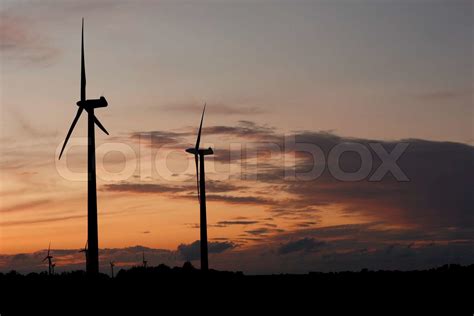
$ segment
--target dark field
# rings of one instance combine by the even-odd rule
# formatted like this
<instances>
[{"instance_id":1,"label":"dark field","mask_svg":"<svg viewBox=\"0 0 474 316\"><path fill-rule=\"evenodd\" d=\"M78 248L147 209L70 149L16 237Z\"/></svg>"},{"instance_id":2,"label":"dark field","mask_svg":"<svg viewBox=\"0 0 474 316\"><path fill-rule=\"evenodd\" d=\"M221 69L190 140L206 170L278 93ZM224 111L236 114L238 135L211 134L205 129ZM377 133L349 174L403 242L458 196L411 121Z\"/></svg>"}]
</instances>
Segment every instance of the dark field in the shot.
<instances>
[{"instance_id":1,"label":"dark field","mask_svg":"<svg viewBox=\"0 0 474 316\"><path fill-rule=\"evenodd\" d=\"M372 271L325 273L311 273L303 275L284 275L248 276L238 272L227 272L211 270L205 275L191 266L170 268L163 265L148 268L138 267L119 271L114 279L102 273L95 279L88 278L83 271L74 271L50 276L46 273L22 275L12 272L0 275L1 295L0 307L1 315L22 315L33 307L52 302L75 306L71 313L79 312L89 314L88 306L92 305L105 310L123 312L122 308L135 310L133 315L139 315L151 308L155 310L154 314L160 314L161 308L171 308L176 311L220 310L222 304L233 311L259 308L268 311L273 310L278 312L280 308L290 308L295 312L306 312L329 308L335 313L339 311L380 311L385 310L384 314L395 311L399 314L410 314L409 311L422 310L426 314L426 305L433 312L449 315L472 315L473 309L474 266L446 265L435 269L405 272L397 271ZM62 308L50 312L67 315Z\"/></svg>"}]
</instances>

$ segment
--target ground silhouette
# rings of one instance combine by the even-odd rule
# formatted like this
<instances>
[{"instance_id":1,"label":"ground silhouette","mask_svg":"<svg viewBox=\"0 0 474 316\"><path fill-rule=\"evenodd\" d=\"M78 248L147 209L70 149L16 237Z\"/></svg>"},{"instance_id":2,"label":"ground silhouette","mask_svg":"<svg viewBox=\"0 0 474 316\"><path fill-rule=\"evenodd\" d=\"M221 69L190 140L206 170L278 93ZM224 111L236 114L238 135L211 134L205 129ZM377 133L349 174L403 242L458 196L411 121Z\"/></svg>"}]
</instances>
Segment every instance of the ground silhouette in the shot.
<instances>
[{"instance_id":1,"label":"ground silhouette","mask_svg":"<svg viewBox=\"0 0 474 316\"><path fill-rule=\"evenodd\" d=\"M163 308L173 302L179 302L175 307L185 311L195 312L205 307L198 305L203 304L210 309L215 309L222 304L227 308L235 311L247 308L261 308L267 312L290 306L295 311L309 311L323 308L331 308L333 312L340 311L352 312L359 309L377 311L379 307L384 311L410 311L421 308L424 312L448 309L450 315L463 314L471 315L474 310L472 302L474 278L474 265L462 266L453 264L421 271L371 271L322 273L316 272L300 275L285 274L275 275L246 275L240 272L218 271L211 269L205 273L195 268L188 262L181 267L170 267L163 265L145 267L141 266L121 270L112 278L106 274L100 274L92 279L83 271L66 272L49 276L46 272L22 275L13 271L4 274L0 273L1 297L4 303L0 303L0 312L4 315L9 315L8 311L16 311L33 306L16 302L20 301L40 304L53 297L56 302L76 304L78 300L88 297L87 302L77 305L79 310L88 304L95 304L113 310L119 310L125 306L146 310L150 307L155 309L163 303Z\"/></svg>"}]
</instances>

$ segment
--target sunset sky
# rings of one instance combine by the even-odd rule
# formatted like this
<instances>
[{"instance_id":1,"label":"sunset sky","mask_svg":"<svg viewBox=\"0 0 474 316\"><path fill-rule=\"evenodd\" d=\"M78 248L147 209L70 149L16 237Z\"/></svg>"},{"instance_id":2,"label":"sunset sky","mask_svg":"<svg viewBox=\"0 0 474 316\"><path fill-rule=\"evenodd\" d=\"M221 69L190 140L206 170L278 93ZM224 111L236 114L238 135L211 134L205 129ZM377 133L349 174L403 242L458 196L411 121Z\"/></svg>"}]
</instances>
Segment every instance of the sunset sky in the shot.
<instances>
[{"instance_id":1,"label":"sunset sky","mask_svg":"<svg viewBox=\"0 0 474 316\"><path fill-rule=\"evenodd\" d=\"M199 239L199 207L196 195L193 157L183 151L194 144L203 103L207 103L202 142L216 151L207 161L208 223L211 268L239 270L250 273L325 271L368 268L406 269L425 268L454 262L466 264L474 262L474 223L473 2L457 0L437 1L341 0L335 1L245 0L159 1L76 1L2 0L0 12L0 270L41 271L46 267L40 262L49 243L55 251L58 271L84 267L82 255L76 252L87 240L86 116L81 117L61 162L56 159L76 111L80 88L80 19L85 18L85 50L88 98L106 97L110 106L95 111L111 136L96 129L98 184L99 238L103 266L113 258L119 267L137 264L144 249L150 264L180 265L187 259L199 266L195 241ZM333 146L349 142L363 144L374 156L371 176L382 163L369 144L378 143L389 153L401 142L409 146L397 162L410 181L398 182L390 172L380 181L339 181L326 168L318 179L285 179L285 171L309 172L314 160L288 142L319 145L326 159ZM341 157L341 168L353 173L361 163L359 157L350 153Z\"/></svg>"}]
</instances>

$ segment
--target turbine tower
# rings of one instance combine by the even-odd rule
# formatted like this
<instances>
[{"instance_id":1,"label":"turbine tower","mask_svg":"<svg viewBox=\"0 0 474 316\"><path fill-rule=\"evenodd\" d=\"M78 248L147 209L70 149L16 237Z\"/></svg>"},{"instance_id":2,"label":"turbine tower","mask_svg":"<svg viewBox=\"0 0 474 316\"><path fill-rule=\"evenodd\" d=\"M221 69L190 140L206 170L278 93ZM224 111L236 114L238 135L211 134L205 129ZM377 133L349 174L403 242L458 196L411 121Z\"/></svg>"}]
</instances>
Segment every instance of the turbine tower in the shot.
<instances>
[{"instance_id":1,"label":"turbine tower","mask_svg":"<svg viewBox=\"0 0 474 316\"><path fill-rule=\"evenodd\" d=\"M198 132L196 144L194 148L186 149L186 152L194 155L195 159L196 172L197 186L198 198L200 205L200 233L201 267L201 271L208 271L208 252L207 229L206 204L205 179L205 168L204 159L206 155L211 155L214 153L212 148L204 149L199 149L202 129L203 120L206 107L205 103Z\"/></svg>"},{"instance_id":2,"label":"turbine tower","mask_svg":"<svg viewBox=\"0 0 474 316\"><path fill-rule=\"evenodd\" d=\"M78 108L76 115L68 132L59 157L60 159L71 134L84 109L88 115L88 247L86 269L88 275L97 275L99 271L98 236L97 203L96 180L95 140L95 125L97 125L102 131L108 135L107 131L94 114L94 108L107 107L108 103L102 95L99 99L86 99L86 80L84 54L84 19L82 19L81 63L81 78L80 101L77 102Z\"/></svg>"},{"instance_id":3,"label":"turbine tower","mask_svg":"<svg viewBox=\"0 0 474 316\"><path fill-rule=\"evenodd\" d=\"M53 266L52 261L53 256L50 253L50 244L52 243L49 243L49 245L47 255L43 260L43 262L47 260L48 260L48 274L51 275L52 273Z\"/></svg>"}]
</instances>

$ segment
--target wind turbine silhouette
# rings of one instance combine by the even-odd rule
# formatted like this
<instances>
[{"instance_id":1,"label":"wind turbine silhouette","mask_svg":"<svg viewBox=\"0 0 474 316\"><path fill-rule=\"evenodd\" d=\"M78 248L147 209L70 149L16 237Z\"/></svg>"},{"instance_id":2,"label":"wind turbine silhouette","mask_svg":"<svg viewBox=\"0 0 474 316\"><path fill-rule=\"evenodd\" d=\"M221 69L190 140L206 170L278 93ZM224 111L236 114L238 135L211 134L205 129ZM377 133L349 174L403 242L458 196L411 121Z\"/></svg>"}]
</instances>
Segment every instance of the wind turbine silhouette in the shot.
<instances>
[{"instance_id":1,"label":"wind turbine silhouette","mask_svg":"<svg viewBox=\"0 0 474 316\"><path fill-rule=\"evenodd\" d=\"M83 249L82 247L79 251L79 253L84 252L86 261L86 265L87 267L88 257L88 241L86 241L86 243Z\"/></svg>"},{"instance_id":2,"label":"wind turbine silhouette","mask_svg":"<svg viewBox=\"0 0 474 316\"><path fill-rule=\"evenodd\" d=\"M48 274L51 275L52 273L53 266L52 265L52 260L53 256L50 253L50 244L52 243L49 243L49 245L47 255L43 260L42 262L43 262L47 260L48 260Z\"/></svg>"},{"instance_id":3,"label":"wind turbine silhouette","mask_svg":"<svg viewBox=\"0 0 474 316\"><path fill-rule=\"evenodd\" d=\"M190 148L186 149L186 152L194 155L195 159L196 173L197 186L198 198L200 205L200 233L201 267L201 271L208 271L208 252L207 229L206 204L205 179L205 170L204 157L207 155L211 155L214 153L211 147L207 149L199 149L202 129L203 120L206 107L205 103L202 114L196 144L194 148Z\"/></svg>"},{"instance_id":4,"label":"wind turbine silhouette","mask_svg":"<svg viewBox=\"0 0 474 316\"><path fill-rule=\"evenodd\" d=\"M53 276L55 274L54 270L56 265L56 263L54 263L51 265L52 271Z\"/></svg>"},{"instance_id":5,"label":"wind turbine silhouette","mask_svg":"<svg viewBox=\"0 0 474 316\"><path fill-rule=\"evenodd\" d=\"M142 260L143 266L146 270L147 266L147 260L145 260L144 250L142 254Z\"/></svg>"},{"instance_id":6,"label":"wind turbine silhouette","mask_svg":"<svg viewBox=\"0 0 474 316\"><path fill-rule=\"evenodd\" d=\"M110 135L94 114L94 108L107 107L108 103L103 95L98 99L86 99L86 80L84 54L84 19L82 19L81 64L81 82L80 101L76 102L79 108L68 132L59 156L60 159L71 134L83 110L86 110L88 114L88 238L89 248L87 254L86 270L88 275L93 275L98 274L99 270L98 237L97 203L96 180L95 142L95 124L105 133Z\"/></svg>"},{"instance_id":7,"label":"wind turbine silhouette","mask_svg":"<svg viewBox=\"0 0 474 316\"><path fill-rule=\"evenodd\" d=\"M111 273L111 277L114 278L114 268L115 264L114 261L110 261L109 264L110 262Z\"/></svg>"}]
</instances>

